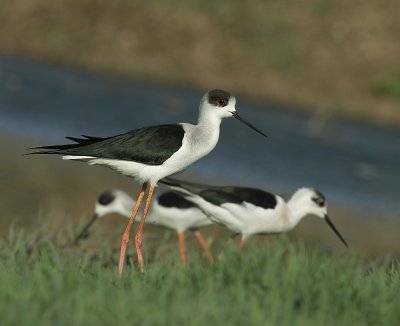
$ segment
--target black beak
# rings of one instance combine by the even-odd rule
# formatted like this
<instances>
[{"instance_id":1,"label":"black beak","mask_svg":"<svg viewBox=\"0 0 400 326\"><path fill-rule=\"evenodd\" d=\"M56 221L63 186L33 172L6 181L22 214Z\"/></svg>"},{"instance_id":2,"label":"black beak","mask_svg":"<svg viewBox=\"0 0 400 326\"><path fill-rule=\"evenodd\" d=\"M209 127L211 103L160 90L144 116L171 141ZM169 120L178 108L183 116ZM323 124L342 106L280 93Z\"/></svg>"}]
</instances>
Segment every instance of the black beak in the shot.
<instances>
[{"instance_id":1,"label":"black beak","mask_svg":"<svg viewBox=\"0 0 400 326\"><path fill-rule=\"evenodd\" d=\"M347 243L336 228L333 224L331 220L329 219L328 215L325 215L324 218L326 222L336 234L339 237L346 247L348 247L348 244Z\"/></svg>"},{"instance_id":2,"label":"black beak","mask_svg":"<svg viewBox=\"0 0 400 326\"><path fill-rule=\"evenodd\" d=\"M79 234L77 235L74 241L75 244L78 244L81 239L85 239L89 237L89 229L93 223L97 220L99 216L95 213L92 217L90 221L86 224Z\"/></svg>"},{"instance_id":3,"label":"black beak","mask_svg":"<svg viewBox=\"0 0 400 326\"><path fill-rule=\"evenodd\" d=\"M235 111L230 111L233 117L240 121L252 129L265 137L267 137L267 135L262 132L255 127L250 123L245 120Z\"/></svg>"}]
</instances>

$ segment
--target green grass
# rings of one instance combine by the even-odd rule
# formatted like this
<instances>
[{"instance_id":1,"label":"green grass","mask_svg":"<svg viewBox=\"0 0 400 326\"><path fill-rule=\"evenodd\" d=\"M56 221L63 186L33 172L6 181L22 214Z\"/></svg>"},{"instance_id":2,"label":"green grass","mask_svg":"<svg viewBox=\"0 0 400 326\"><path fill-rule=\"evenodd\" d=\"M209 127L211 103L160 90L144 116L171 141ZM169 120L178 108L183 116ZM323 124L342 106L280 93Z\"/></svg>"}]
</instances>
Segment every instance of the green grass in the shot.
<instances>
[{"instance_id":1,"label":"green grass","mask_svg":"<svg viewBox=\"0 0 400 326\"><path fill-rule=\"evenodd\" d=\"M357 253L349 251L339 255L282 238L263 247L250 240L245 252L241 253L229 245L225 246L224 256L212 265L191 252L188 269L182 270L175 252L161 261L147 263L147 272L142 275L135 268L129 267L121 280L117 275L114 260L116 256L109 251L101 252L95 260L86 255L78 248L59 247L55 241L39 241L30 233L22 234L12 231L1 239L0 256L0 307L1 325L191 325L311 325L348 325L352 323L378 325L395 325L400 319L400 311L397 306L400 298L400 280L397 263L372 267L363 262Z\"/></svg>"}]
</instances>

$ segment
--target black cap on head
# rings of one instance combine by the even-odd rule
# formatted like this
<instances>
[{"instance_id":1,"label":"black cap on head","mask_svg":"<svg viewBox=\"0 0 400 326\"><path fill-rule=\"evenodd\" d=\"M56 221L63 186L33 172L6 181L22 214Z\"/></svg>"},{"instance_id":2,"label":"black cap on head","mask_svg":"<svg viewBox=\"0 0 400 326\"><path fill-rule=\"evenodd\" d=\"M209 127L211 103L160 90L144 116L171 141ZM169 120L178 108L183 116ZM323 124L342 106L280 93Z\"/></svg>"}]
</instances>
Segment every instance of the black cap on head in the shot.
<instances>
[{"instance_id":1,"label":"black cap on head","mask_svg":"<svg viewBox=\"0 0 400 326\"><path fill-rule=\"evenodd\" d=\"M313 197L312 200L320 207L321 207L325 206L326 202L325 196L320 192L318 190L314 190L316 195L316 197Z\"/></svg>"},{"instance_id":2,"label":"black cap on head","mask_svg":"<svg viewBox=\"0 0 400 326\"><path fill-rule=\"evenodd\" d=\"M221 107L223 107L227 105L231 96L232 95L228 92L223 90L215 89L208 92L208 102L211 104Z\"/></svg>"},{"instance_id":3,"label":"black cap on head","mask_svg":"<svg viewBox=\"0 0 400 326\"><path fill-rule=\"evenodd\" d=\"M115 196L112 191L108 190L104 192L99 196L98 201L101 205L105 206L110 204L115 198Z\"/></svg>"}]
</instances>

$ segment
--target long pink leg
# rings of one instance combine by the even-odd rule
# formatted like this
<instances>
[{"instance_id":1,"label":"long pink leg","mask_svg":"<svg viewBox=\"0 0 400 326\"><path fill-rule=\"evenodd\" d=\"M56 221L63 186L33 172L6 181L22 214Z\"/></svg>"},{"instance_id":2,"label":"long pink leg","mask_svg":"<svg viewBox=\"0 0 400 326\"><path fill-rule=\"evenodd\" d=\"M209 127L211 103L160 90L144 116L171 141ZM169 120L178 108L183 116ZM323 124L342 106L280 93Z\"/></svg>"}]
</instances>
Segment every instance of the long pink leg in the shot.
<instances>
[{"instance_id":1,"label":"long pink leg","mask_svg":"<svg viewBox=\"0 0 400 326\"><path fill-rule=\"evenodd\" d=\"M203 236L199 230L197 230L193 232L200 246L207 257L212 264L214 261L214 259Z\"/></svg>"},{"instance_id":2,"label":"long pink leg","mask_svg":"<svg viewBox=\"0 0 400 326\"><path fill-rule=\"evenodd\" d=\"M137 252L137 256L140 269L140 270L143 274L144 271L142 253L142 235L146 217L148 213L149 208L154 191L155 187L154 185L150 185L149 192L147 197L145 206L143 214L141 219L139 228L135 236L135 243Z\"/></svg>"},{"instance_id":3,"label":"long pink leg","mask_svg":"<svg viewBox=\"0 0 400 326\"><path fill-rule=\"evenodd\" d=\"M137 200L136 204L133 210L125 230L122 236L121 245L119 264L119 275L121 276L123 270L127 245L129 241L130 232L135 219L140 207L147 187L146 182L142 187L138 197Z\"/></svg>"},{"instance_id":4,"label":"long pink leg","mask_svg":"<svg viewBox=\"0 0 400 326\"><path fill-rule=\"evenodd\" d=\"M245 239L243 235L242 235L239 246L239 249L242 250L245 244Z\"/></svg>"},{"instance_id":5,"label":"long pink leg","mask_svg":"<svg viewBox=\"0 0 400 326\"><path fill-rule=\"evenodd\" d=\"M184 268L186 267L186 260L185 243L185 236L184 232L178 232L178 238L180 254L182 263Z\"/></svg>"}]
</instances>

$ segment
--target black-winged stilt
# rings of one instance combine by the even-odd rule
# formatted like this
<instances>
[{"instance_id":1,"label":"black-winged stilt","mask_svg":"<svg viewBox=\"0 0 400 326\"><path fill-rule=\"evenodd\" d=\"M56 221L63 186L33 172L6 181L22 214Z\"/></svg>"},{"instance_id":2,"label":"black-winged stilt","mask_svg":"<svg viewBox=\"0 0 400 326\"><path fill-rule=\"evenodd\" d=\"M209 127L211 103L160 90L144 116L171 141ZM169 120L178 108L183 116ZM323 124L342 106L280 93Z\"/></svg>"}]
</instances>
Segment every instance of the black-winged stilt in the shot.
<instances>
[{"instance_id":1,"label":"black-winged stilt","mask_svg":"<svg viewBox=\"0 0 400 326\"><path fill-rule=\"evenodd\" d=\"M347 248L348 245L331 221L327 214L327 204L325 198L322 193L314 189L308 188L299 188L286 203L280 196L258 189L233 186L227 186L221 187L205 185L168 178L160 181L184 196L188 200L194 203L200 208L216 223L224 225L233 232L241 235L240 248L243 247L245 240L254 234L275 233L287 232L293 229L300 221L304 217L309 214L319 217L324 219L344 244Z\"/></svg>"},{"instance_id":2,"label":"black-winged stilt","mask_svg":"<svg viewBox=\"0 0 400 326\"><path fill-rule=\"evenodd\" d=\"M198 228L204 226L214 224L196 205L172 191L168 191L159 195L152 201L146 223L171 229L177 232L179 245L180 254L183 266L186 266L185 232L189 230L193 232L201 248L210 262L213 262L213 258L205 240ZM101 193L97 199L93 216L78 234L75 239L75 243L89 235L89 230L93 223L104 216L109 214L116 213L129 218L136 202L124 191L115 189L110 189ZM140 215L136 221L140 222L141 217Z\"/></svg>"},{"instance_id":3,"label":"black-winged stilt","mask_svg":"<svg viewBox=\"0 0 400 326\"><path fill-rule=\"evenodd\" d=\"M140 270L143 271L142 248L142 236L143 228L155 187L160 179L183 170L187 167L211 152L217 144L219 138L220 124L223 118L234 117L264 136L266 135L240 117L236 111L236 98L228 92L223 90L211 90L202 97L199 108L198 124L194 125L186 123L171 124L146 127L111 137L103 138L86 136L82 139L71 137L66 137L76 143L72 144L47 146L32 148L40 151L31 154L57 154L62 155L63 159L83 161L93 165L102 165L113 169L133 178L142 184L132 215L122 236L119 264L119 273L122 274L127 246L131 229L142 202L148 184L149 189L140 225L135 237L135 242Z\"/></svg>"}]
</instances>

